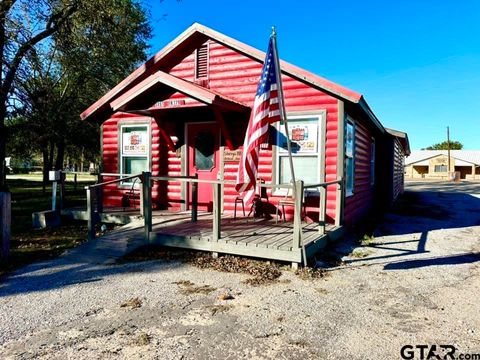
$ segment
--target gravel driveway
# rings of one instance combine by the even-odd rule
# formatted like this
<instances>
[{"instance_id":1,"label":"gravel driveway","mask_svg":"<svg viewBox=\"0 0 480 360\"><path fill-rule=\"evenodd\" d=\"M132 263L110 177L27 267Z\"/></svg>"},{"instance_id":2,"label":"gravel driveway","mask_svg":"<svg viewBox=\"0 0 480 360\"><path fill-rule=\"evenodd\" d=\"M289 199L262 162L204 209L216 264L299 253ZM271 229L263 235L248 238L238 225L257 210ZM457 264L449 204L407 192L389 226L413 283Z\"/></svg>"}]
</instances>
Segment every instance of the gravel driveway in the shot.
<instances>
[{"instance_id":1,"label":"gravel driveway","mask_svg":"<svg viewBox=\"0 0 480 360\"><path fill-rule=\"evenodd\" d=\"M154 261L104 266L70 262L62 258L29 266L15 273L0 284L0 357L8 359L179 359L400 359L400 347L409 344L453 344L461 353L480 353L480 183L408 183L405 199L379 226L373 238L367 239L360 245L346 239L329 254L342 257L343 264L329 268L326 277L306 281L286 269L276 284L253 287L243 282L249 276L196 268L181 261ZM225 300L224 293L234 298Z\"/></svg>"}]
</instances>

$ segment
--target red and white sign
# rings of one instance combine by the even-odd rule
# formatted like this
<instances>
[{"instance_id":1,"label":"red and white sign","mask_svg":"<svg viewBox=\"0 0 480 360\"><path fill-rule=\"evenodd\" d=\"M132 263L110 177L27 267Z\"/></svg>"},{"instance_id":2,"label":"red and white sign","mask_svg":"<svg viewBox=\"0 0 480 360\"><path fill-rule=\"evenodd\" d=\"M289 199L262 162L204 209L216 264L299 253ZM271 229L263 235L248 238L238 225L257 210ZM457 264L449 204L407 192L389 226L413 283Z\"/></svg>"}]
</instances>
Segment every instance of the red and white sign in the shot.
<instances>
[{"instance_id":1,"label":"red and white sign","mask_svg":"<svg viewBox=\"0 0 480 360\"><path fill-rule=\"evenodd\" d=\"M122 155L139 156L144 156L148 155L148 143L149 145L148 137L148 133L146 130L142 131L135 130L137 131L125 132L123 133L122 142Z\"/></svg>"}]
</instances>

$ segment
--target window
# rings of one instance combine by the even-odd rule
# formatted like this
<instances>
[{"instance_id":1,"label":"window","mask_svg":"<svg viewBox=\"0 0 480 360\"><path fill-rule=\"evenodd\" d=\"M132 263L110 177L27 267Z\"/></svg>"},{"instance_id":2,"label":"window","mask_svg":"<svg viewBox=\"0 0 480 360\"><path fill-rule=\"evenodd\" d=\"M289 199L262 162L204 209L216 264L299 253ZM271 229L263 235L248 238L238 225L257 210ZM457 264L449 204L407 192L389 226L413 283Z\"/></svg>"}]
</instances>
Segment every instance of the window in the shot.
<instances>
[{"instance_id":1,"label":"window","mask_svg":"<svg viewBox=\"0 0 480 360\"><path fill-rule=\"evenodd\" d=\"M194 140L195 144L195 159L194 157L195 168L198 170L206 170L210 171L215 165L215 144L216 146L214 135L211 131L199 131Z\"/></svg>"},{"instance_id":2,"label":"window","mask_svg":"<svg viewBox=\"0 0 480 360\"><path fill-rule=\"evenodd\" d=\"M121 138L120 161L120 173L125 174L135 174L140 173L143 171L149 171L150 167L150 136L149 125L136 125L121 125ZM129 183L128 181L123 183Z\"/></svg>"},{"instance_id":3,"label":"window","mask_svg":"<svg viewBox=\"0 0 480 360\"><path fill-rule=\"evenodd\" d=\"M307 184L314 184L319 182L319 154L321 147L319 143L320 125L321 114L317 116L288 116L288 129L291 140L293 164L295 173L296 180L302 180ZM292 179L288 153L287 140L284 123L282 122L277 124L277 137L276 141L277 149L277 171L276 175L277 183L281 184L290 183Z\"/></svg>"},{"instance_id":4,"label":"window","mask_svg":"<svg viewBox=\"0 0 480 360\"><path fill-rule=\"evenodd\" d=\"M439 165L435 165L434 168L434 172L447 172L447 165L443 164Z\"/></svg>"},{"instance_id":5,"label":"window","mask_svg":"<svg viewBox=\"0 0 480 360\"><path fill-rule=\"evenodd\" d=\"M208 45L209 44L204 44L196 50L195 63L195 79L207 79L208 77L209 50Z\"/></svg>"},{"instance_id":6,"label":"window","mask_svg":"<svg viewBox=\"0 0 480 360\"><path fill-rule=\"evenodd\" d=\"M375 140L376 139L372 138L371 146L370 165L370 184L373 186L375 183L375 148L376 150Z\"/></svg>"},{"instance_id":7,"label":"window","mask_svg":"<svg viewBox=\"0 0 480 360\"><path fill-rule=\"evenodd\" d=\"M346 125L345 140L345 155L346 159L345 163L346 169L345 168L346 180L346 196L351 196L354 192L355 164L355 127L352 122L348 121Z\"/></svg>"}]
</instances>

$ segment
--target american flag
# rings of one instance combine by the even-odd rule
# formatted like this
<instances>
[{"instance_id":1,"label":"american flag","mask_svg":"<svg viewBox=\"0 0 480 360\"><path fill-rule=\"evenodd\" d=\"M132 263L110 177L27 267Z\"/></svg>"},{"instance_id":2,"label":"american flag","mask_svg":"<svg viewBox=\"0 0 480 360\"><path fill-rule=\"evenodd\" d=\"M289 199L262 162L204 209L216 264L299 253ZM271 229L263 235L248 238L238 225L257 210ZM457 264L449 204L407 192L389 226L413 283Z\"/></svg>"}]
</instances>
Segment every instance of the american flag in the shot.
<instances>
[{"instance_id":1,"label":"american flag","mask_svg":"<svg viewBox=\"0 0 480 360\"><path fill-rule=\"evenodd\" d=\"M275 51L274 37L271 36L256 94L244 142L241 162L238 169L236 190L240 193L245 192L244 199L246 204L254 197L258 168L260 145L268 140L268 135L269 124L281 120L280 109L279 85L277 81L277 71L274 51Z\"/></svg>"}]
</instances>

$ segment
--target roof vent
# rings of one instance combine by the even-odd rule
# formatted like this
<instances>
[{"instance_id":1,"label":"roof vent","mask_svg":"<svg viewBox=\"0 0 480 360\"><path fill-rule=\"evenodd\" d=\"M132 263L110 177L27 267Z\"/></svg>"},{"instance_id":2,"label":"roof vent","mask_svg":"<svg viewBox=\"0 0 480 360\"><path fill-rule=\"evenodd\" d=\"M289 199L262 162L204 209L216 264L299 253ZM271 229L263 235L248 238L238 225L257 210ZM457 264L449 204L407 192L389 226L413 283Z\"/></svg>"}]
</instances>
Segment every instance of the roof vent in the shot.
<instances>
[{"instance_id":1,"label":"roof vent","mask_svg":"<svg viewBox=\"0 0 480 360\"><path fill-rule=\"evenodd\" d=\"M204 44L196 50L195 63L195 80L203 79L207 79L208 77L209 50L208 44Z\"/></svg>"}]
</instances>

